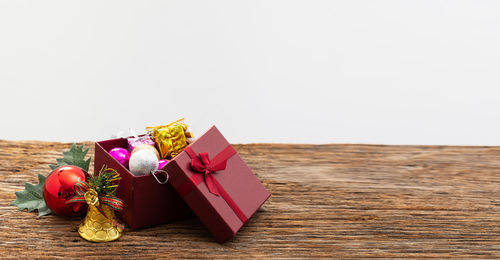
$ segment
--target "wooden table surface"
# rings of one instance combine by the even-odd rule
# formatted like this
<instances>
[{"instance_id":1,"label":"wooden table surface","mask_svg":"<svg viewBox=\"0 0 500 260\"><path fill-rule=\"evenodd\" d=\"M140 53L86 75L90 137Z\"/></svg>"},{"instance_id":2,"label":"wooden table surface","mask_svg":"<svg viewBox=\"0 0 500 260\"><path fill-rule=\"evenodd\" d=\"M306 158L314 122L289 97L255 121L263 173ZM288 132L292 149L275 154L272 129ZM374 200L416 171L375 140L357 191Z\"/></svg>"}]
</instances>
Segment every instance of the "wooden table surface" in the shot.
<instances>
[{"instance_id":1,"label":"wooden table surface","mask_svg":"<svg viewBox=\"0 0 500 260\"><path fill-rule=\"evenodd\" d=\"M23 190L25 182L36 183L38 173L46 175L50 172L48 165L53 164L62 151L69 148L70 144L29 141L25 142L0 141L0 257L45 257L168 258L186 257L193 258L242 258L253 257L274 258L303 257L426 257L500 258L500 147L404 146L359 145L309 145L265 144L234 145L236 149L273 195L232 240L222 245L215 242L199 220L194 219L138 230L127 230L122 238L112 243L91 243L81 239L76 232L80 218L66 219L52 215L38 218L36 213L19 212L16 207L8 205L15 199L14 191ZM93 158L93 143L84 143L91 148L90 154Z\"/></svg>"}]
</instances>

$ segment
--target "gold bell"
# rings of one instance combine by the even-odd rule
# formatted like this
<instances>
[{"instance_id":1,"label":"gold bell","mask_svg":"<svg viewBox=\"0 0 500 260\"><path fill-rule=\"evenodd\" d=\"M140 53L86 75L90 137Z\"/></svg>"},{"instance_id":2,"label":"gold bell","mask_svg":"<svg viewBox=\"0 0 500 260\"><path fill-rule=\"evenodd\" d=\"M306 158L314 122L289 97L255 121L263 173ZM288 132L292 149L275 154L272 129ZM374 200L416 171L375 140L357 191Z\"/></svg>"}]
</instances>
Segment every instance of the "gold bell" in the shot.
<instances>
[{"instance_id":1,"label":"gold bell","mask_svg":"<svg viewBox=\"0 0 500 260\"><path fill-rule=\"evenodd\" d=\"M115 240L121 237L124 227L116 218L114 210L123 210L123 201L115 196L118 184L112 183L121 179L118 172L116 170L103 166L99 174L89 177L89 183L82 181L77 182L74 186L75 196L70 199L67 203L81 202L85 201L88 205L88 210L83 222L79 225L78 232L81 237L92 242L107 242Z\"/></svg>"},{"instance_id":2,"label":"gold bell","mask_svg":"<svg viewBox=\"0 0 500 260\"><path fill-rule=\"evenodd\" d=\"M89 241L94 242L107 242L115 240L121 237L123 229L115 225L112 221L116 223L118 222L113 209L106 205L101 205L102 210L106 216L105 216L93 205L89 205L88 211L86 216L83 221L80 225L78 231L79 235L83 238Z\"/></svg>"}]
</instances>

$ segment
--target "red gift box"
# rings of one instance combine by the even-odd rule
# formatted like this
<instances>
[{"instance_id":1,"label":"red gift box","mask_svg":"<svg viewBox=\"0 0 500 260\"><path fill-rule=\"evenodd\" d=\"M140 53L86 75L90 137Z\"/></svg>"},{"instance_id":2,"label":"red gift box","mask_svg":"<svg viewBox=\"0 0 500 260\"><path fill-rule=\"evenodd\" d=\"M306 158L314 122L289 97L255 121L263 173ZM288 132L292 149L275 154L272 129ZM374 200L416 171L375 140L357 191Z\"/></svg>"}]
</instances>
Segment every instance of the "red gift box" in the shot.
<instances>
[{"instance_id":1,"label":"red gift box","mask_svg":"<svg viewBox=\"0 0 500 260\"><path fill-rule=\"evenodd\" d=\"M126 138L118 138L95 143L95 153L94 172L99 172L104 165L115 170L120 174L121 178L117 191L117 197L123 200L125 205L123 210L118 213L120 217L130 228L142 228L189 218L194 216L191 210L173 188L169 182L162 185L151 175L135 176L125 167L113 158L108 152L112 149L118 147L127 148L128 144Z\"/></svg>"},{"instance_id":2,"label":"red gift box","mask_svg":"<svg viewBox=\"0 0 500 260\"><path fill-rule=\"evenodd\" d=\"M151 175L135 176L125 167L113 158L108 152L112 149L118 147L127 148L127 139L121 138L95 142L95 157L94 168L95 172L99 172L103 166L115 169L122 178L117 190L117 197L123 200L125 205L123 210L119 214L122 220L132 228L139 228L161 224L193 217L193 211L218 241L222 243L235 236L237 232L246 222L263 204L270 197L269 193L258 179L214 125L208 131L187 147L163 168L169 175L169 181L162 185Z\"/></svg>"},{"instance_id":3,"label":"red gift box","mask_svg":"<svg viewBox=\"0 0 500 260\"><path fill-rule=\"evenodd\" d=\"M236 233L245 223L263 204L271 195L214 125L213 127L187 147L163 168L171 176L169 181L197 216L213 235L217 241L222 243L233 237Z\"/></svg>"}]
</instances>

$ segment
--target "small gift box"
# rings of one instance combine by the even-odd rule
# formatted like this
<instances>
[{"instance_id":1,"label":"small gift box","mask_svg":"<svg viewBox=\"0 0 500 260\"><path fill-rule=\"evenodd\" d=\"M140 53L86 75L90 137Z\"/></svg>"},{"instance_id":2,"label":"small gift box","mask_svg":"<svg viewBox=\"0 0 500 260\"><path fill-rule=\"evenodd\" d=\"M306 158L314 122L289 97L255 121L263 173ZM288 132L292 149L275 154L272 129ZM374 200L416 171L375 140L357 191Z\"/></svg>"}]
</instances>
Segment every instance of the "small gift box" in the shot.
<instances>
[{"instance_id":1,"label":"small gift box","mask_svg":"<svg viewBox=\"0 0 500 260\"><path fill-rule=\"evenodd\" d=\"M153 175L134 176L126 167L112 157L109 153L111 149L119 147L127 149L128 145L127 139L123 138L95 142L95 154L94 171L98 172L105 164L107 168L112 168L116 170L122 178L116 192L117 197L123 200L125 205L119 216L130 228L139 228L151 226L189 218L194 216L191 210L177 193L170 183L160 184ZM156 176L158 179L162 176Z\"/></svg>"},{"instance_id":2,"label":"small gift box","mask_svg":"<svg viewBox=\"0 0 500 260\"><path fill-rule=\"evenodd\" d=\"M222 243L233 237L236 233L270 196L270 194L233 148L214 125L203 135L187 147L163 168L171 176L169 181L192 210L218 241Z\"/></svg>"}]
</instances>

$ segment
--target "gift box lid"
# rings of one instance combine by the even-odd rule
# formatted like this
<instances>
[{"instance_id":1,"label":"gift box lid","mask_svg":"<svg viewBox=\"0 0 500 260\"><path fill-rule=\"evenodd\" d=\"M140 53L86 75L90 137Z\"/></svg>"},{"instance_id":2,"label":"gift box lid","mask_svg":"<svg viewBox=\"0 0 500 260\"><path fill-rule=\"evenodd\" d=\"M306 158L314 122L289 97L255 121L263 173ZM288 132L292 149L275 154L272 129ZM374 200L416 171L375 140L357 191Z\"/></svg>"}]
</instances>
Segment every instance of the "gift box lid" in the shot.
<instances>
[{"instance_id":1,"label":"gift box lid","mask_svg":"<svg viewBox=\"0 0 500 260\"><path fill-rule=\"evenodd\" d=\"M233 148L214 125L208 131L187 147L164 167L170 177L169 181L197 216L217 240L222 243L233 237L245 223L263 204L271 195L259 180Z\"/></svg>"}]
</instances>

